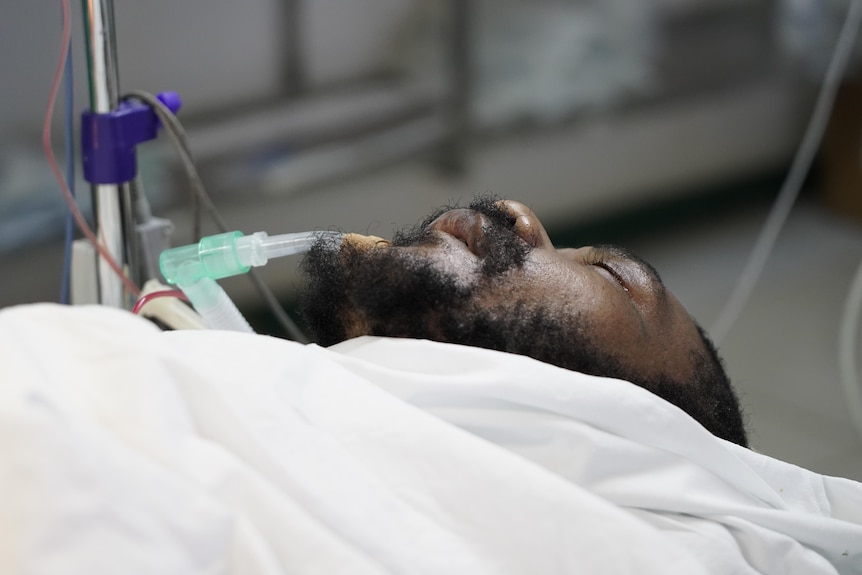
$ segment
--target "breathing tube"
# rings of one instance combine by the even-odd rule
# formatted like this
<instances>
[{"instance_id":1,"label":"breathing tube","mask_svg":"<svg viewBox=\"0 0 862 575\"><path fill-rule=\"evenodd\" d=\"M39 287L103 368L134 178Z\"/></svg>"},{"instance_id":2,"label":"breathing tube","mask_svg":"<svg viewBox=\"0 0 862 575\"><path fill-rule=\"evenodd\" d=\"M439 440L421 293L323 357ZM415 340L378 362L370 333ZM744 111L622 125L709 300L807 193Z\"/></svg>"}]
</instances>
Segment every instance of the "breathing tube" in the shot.
<instances>
[{"instance_id":1,"label":"breathing tube","mask_svg":"<svg viewBox=\"0 0 862 575\"><path fill-rule=\"evenodd\" d=\"M270 236L264 231L245 236L240 230L204 237L198 243L165 250L160 256L159 263L162 274L169 284L176 285L186 296L191 304L212 329L217 329L255 333L251 327L224 290L215 280L246 273L253 267L263 266L273 258L307 253L316 242L323 238L340 239L343 234L336 232L304 232Z\"/></svg>"}]
</instances>

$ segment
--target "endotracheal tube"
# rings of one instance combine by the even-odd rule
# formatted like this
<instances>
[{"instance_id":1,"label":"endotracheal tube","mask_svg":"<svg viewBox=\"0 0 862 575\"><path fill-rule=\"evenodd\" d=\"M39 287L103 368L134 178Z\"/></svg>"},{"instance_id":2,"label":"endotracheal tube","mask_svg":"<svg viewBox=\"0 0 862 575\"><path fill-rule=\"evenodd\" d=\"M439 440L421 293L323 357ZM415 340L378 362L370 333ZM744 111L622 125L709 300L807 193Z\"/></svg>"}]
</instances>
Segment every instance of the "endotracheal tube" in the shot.
<instances>
[{"instance_id":1,"label":"endotracheal tube","mask_svg":"<svg viewBox=\"0 0 862 575\"><path fill-rule=\"evenodd\" d=\"M249 272L250 268L265 265L269 259L306 253L322 237L338 239L343 235L335 232L305 232L270 236L263 232L248 235L235 231L202 238L199 243L165 250L160 256L160 267L162 274L169 283L177 286L184 292L195 309L212 328L253 333L252 329L226 293L214 280Z\"/></svg>"}]
</instances>

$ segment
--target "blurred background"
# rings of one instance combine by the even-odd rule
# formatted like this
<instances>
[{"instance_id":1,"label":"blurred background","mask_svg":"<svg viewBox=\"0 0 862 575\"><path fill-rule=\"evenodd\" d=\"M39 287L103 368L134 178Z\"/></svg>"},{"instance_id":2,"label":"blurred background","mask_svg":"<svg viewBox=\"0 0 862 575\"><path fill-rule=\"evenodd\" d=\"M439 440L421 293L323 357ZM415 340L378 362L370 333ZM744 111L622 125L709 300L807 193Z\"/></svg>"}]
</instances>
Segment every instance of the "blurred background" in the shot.
<instances>
[{"instance_id":1,"label":"blurred background","mask_svg":"<svg viewBox=\"0 0 862 575\"><path fill-rule=\"evenodd\" d=\"M846 0L249 0L117 1L115 7L121 90L178 91L185 102L180 114L205 183L229 226L250 233L339 229L388 236L442 204L470 201L474 194L491 193L530 204L558 244L620 243L652 261L692 314L708 329L731 292L799 143L847 7ZM838 381L837 341L843 304L855 267L862 258L862 195L860 191L860 90L855 57L845 78L816 164L749 304L720 347L746 406L755 449L816 471L862 480L862 442L854 431ZM38 1L0 5L0 249L0 306L59 300L64 206L40 147L41 127L60 47L61 14L58 2ZM190 242L189 188L169 143L157 140L138 149L144 187L157 215L174 222L173 245ZM222 283L259 331L282 336L251 285L242 277ZM262 268L267 282L291 314L300 285L295 261L281 260ZM72 3L76 117L88 102L80 5ZM55 150L62 156L62 102L55 113ZM89 207L89 190L79 175L80 204Z\"/></svg>"}]
</instances>

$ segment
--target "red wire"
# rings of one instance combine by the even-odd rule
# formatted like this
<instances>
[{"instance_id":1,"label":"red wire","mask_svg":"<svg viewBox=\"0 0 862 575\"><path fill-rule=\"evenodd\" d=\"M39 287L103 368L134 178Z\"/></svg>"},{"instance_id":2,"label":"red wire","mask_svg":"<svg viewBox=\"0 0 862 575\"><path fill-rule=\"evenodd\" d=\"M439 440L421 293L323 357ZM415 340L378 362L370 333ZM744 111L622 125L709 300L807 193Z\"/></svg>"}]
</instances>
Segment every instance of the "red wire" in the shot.
<instances>
[{"instance_id":1,"label":"red wire","mask_svg":"<svg viewBox=\"0 0 862 575\"><path fill-rule=\"evenodd\" d=\"M51 146L51 128L53 112L61 81L63 69L68 55L68 51L71 35L71 26L69 0L62 0L63 16L63 33L61 55L51 89L43 127L42 137L44 150L52 170L59 184L65 200L75 220L78 227L108 264L123 282L128 290L136 297L140 296L140 291L137 287L125 274L106 246L96 238L79 209L64 177L58 165Z\"/></svg>"},{"instance_id":2,"label":"red wire","mask_svg":"<svg viewBox=\"0 0 862 575\"><path fill-rule=\"evenodd\" d=\"M164 291L152 292L142 296L135 304L131 311L134 314L139 314L143 307L152 300L163 297L175 297L187 301L189 300L181 290L162 290Z\"/></svg>"}]
</instances>

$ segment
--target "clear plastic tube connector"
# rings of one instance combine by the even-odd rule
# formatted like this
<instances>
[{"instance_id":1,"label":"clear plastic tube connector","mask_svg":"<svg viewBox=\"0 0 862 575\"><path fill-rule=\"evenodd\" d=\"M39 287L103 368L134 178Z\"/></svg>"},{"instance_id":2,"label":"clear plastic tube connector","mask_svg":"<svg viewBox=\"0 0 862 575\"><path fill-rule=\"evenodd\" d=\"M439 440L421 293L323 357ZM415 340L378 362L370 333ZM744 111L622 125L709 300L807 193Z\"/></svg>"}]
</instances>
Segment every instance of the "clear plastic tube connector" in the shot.
<instances>
[{"instance_id":1,"label":"clear plastic tube connector","mask_svg":"<svg viewBox=\"0 0 862 575\"><path fill-rule=\"evenodd\" d=\"M338 239L343 234L332 232L307 232L269 236L264 231L246 236L236 231L201 238L200 243L164 250L160 256L160 269L167 282L178 286L186 295L193 306L212 329L253 332L248 323L221 287L215 280L249 272L250 268L264 265L272 258L306 253L322 237L328 236Z\"/></svg>"},{"instance_id":2,"label":"clear plastic tube connector","mask_svg":"<svg viewBox=\"0 0 862 575\"><path fill-rule=\"evenodd\" d=\"M285 234L270 236L265 232L259 232L249 235L244 235L238 231L203 237L199 243L165 250L160 257L160 269L167 282L176 285L190 284L203 278L218 279L247 273L250 268L265 265L269 259L306 253L317 240L325 236L339 237L343 234L335 232L306 232Z\"/></svg>"},{"instance_id":3,"label":"clear plastic tube connector","mask_svg":"<svg viewBox=\"0 0 862 575\"><path fill-rule=\"evenodd\" d=\"M239 238L236 243L237 256L240 263L246 266L261 266L266 264L269 259L306 253L317 240L325 236L341 236L341 234L332 232L309 232L284 234L271 236L262 231Z\"/></svg>"}]
</instances>

